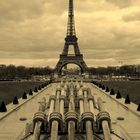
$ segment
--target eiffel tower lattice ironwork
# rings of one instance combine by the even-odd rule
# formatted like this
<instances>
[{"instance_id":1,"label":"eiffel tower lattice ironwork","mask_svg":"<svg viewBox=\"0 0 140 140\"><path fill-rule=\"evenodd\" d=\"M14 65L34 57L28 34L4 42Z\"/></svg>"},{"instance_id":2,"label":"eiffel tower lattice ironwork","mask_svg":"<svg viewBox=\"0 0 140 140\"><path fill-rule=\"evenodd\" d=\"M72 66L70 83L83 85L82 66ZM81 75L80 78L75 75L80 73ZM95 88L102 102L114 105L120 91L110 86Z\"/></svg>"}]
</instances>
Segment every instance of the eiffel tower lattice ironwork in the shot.
<instances>
[{"instance_id":1,"label":"eiffel tower lattice ironwork","mask_svg":"<svg viewBox=\"0 0 140 140\"><path fill-rule=\"evenodd\" d=\"M80 52L80 50L78 46L78 38L76 36L75 26L74 17L74 11L73 0L69 0L69 8L68 17L67 34L65 39L65 43L64 48L62 54L60 54L60 58L55 68L55 71L59 73L60 73L62 68L68 64L71 63L73 63L79 66L80 67L82 72L86 72L87 70L87 66L83 59L83 55ZM69 47L73 47L74 50L74 54L68 54L69 48Z\"/></svg>"}]
</instances>

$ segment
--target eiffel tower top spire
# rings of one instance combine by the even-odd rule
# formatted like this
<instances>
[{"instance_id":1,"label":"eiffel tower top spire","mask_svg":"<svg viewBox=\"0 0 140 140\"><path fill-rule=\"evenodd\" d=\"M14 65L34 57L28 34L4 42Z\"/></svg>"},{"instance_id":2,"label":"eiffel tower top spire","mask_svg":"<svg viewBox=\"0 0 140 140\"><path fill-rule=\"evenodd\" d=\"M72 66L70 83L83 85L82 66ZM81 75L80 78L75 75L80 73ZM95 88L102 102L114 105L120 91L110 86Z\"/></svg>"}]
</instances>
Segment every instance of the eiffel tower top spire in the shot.
<instances>
[{"instance_id":1,"label":"eiffel tower top spire","mask_svg":"<svg viewBox=\"0 0 140 140\"><path fill-rule=\"evenodd\" d=\"M75 28L74 15L74 7L73 0L69 0L69 6L68 19L67 32L67 36L76 36Z\"/></svg>"}]
</instances>

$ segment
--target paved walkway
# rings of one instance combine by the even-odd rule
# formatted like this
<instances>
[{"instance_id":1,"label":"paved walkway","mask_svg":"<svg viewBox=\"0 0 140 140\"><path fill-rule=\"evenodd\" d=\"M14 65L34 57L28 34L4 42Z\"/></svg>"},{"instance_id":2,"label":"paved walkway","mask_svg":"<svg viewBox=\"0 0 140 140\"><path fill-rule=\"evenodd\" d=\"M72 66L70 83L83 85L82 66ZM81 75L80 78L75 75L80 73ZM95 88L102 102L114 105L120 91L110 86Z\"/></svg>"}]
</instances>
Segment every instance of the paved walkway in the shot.
<instances>
[{"instance_id":1,"label":"paved walkway","mask_svg":"<svg viewBox=\"0 0 140 140\"><path fill-rule=\"evenodd\" d=\"M100 97L101 97L104 102L105 107L108 112L110 113L112 121L112 128L114 132L118 134L118 135L126 138L126 140L140 140L140 113L136 113L131 110L128 109L131 108L133 109L134 104L128 105L127 106L123 105L124 99L118 100L120 101L117 100L112 96L99 89L95 86L93 84L87 83L86 82L86 86L91 88L92 94L94 96L96 103L99 96ZM34 96L29 98L25 101L20 101L19 107L13 111L10 111L10 108L16 108L16 106L10 105L9 106L9 115L8 113L6 117L2 117L7 113L0 113L0 140L19 140L18 136L20 136L24 131L26 123L31 121L34 115L34 113L38 111L38 106L39 108L38 102L45 96L48 102L49 97L55 90L57 86L56 83L51 85L50 85L39 93L34 93ZM20 120L21 116L27 118L27 120L23 121ZM116 119L119 117L124 117L124 120L120 120ZM98 111L99 110L95 109L95 115L97 115Z\"/></svg>"},{"instance_id":2,"label":"paved walkway","mask_svg":"<svg viewBox=\"0 0 140 140\"><path fill-rule=\"evenodd\" d=\"M0 140L19 140L18 136L24 131L26 123L29 121L31 121L34 115L34 113L38 111L39 104L37 103L44 97L46 97L47 101L49 99L49 95L53 93L51 92L54 92L54 87L56 87L55 84L53 86L49 85L46 89L38 93L34 93L34 97L28 101L25 101L24 105L22 105L16 110L15 110L8 115L0 121ZM24 117L28 119L26 121L22 121L20 120L21 116L22 118ZM4 113L0 113L0 116L4 115Z\"/></svg>"}]
</instances>

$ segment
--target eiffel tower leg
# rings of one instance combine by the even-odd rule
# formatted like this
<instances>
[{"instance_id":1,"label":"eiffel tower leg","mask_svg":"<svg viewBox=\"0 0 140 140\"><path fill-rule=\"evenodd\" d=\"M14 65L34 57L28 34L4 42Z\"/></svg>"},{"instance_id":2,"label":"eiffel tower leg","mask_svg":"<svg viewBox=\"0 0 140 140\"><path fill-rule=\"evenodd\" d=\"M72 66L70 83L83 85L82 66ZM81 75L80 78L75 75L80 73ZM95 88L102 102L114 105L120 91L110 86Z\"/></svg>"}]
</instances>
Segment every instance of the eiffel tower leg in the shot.
<instances>
[{"instance_id":1,"label":"eiffel tower leg","mask_svg":"<svg viewBox=\"0 0 140 140\"><path fill-rule=\"evenodd\" d=\"M65 64L64 69L67 69L67 65L66 66Z\"/></svg>"},{"instance_id":2,"label":"eiffel tower leg","mask_svg":"<svg viewBox=\"0 0 140 140\"><path fill-rule=\"evenodd\" d=\"M74 45L74 49L75 55L79 55L80 53L80 51L78 45L76 45L78 44Z\"/></svg>"},{"instance_id":3,"label":"eiffel tower leg","mask_svg":"<svg viewBox=\"0 0 140 140\"><path fill-rule=\"evenodd\" d=\"M63 48L63 53L61 54L65 55L68 55L68 47L69 47L65 42L64 50Z\"/></svg>"}]
</instances>

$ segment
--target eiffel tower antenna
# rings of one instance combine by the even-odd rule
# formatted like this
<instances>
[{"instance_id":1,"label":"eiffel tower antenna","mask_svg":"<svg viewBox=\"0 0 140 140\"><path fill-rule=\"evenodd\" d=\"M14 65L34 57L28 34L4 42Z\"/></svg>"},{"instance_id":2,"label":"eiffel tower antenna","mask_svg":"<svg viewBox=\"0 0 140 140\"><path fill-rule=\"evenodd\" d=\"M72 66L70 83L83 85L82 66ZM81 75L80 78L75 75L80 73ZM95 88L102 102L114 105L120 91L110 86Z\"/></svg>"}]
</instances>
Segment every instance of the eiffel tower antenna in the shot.
<instances>
[{"instance_id":1,"label":"eiffel tower antenna","mask_svg":"<svg viewBox=\"0 0 140 140\"><path fill-rule=\"evenodd\" d=\"M67 32L67 36L72 36L76 35L75 28L74 15L74 11L73 0L69 0L69 8L68 19Z\"/></svg>"},{"instance_id":2,"label":"eiffel tower antenna","mask_svg":"<svg viewBox=\"0 0 140 140\"><path fill-rule=\"evenodd\" d=\"M76 64L80 67L82 72L86 72L87 70L87 66L83 59L83 55L80 53L80 49L79 49L77 41L79 39L76 36L75 26L74 15L74 5L73 0L69 0L69 5L68 16L67 33L66 35L64 48L62 54L60 54L60 58L55 68L55 71L59 73L60 73L62 68L67 66L67 64L72 63ZM69 56L69 53L68 55L69 47L73 47L74 49L74 54L70 54Z\"/></svg>"}]
</instances>

